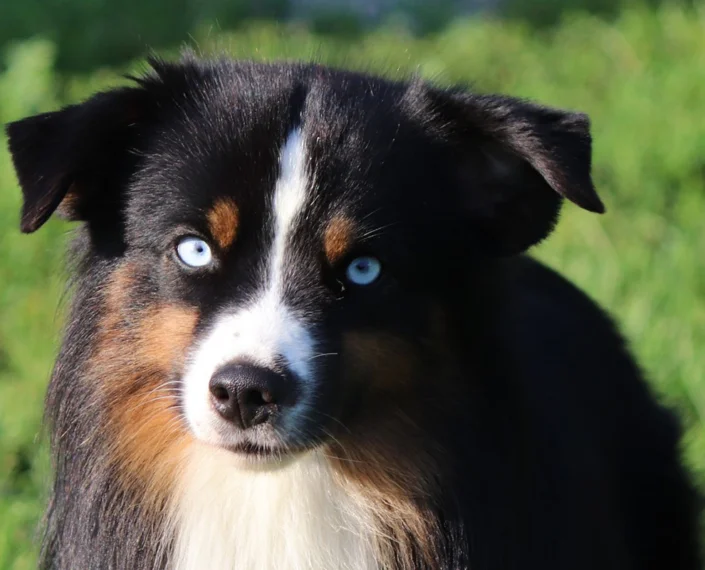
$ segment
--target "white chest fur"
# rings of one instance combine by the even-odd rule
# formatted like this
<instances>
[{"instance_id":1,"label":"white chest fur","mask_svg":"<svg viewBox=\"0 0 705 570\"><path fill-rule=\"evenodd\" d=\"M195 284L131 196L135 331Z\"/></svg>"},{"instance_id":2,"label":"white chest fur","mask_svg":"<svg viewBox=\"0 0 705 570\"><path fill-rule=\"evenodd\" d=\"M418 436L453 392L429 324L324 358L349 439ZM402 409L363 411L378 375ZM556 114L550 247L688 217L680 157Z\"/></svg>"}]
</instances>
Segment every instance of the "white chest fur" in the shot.
<instances>
[{"instance_id":1,"label":"white chest fur","mask_svg":"<svg viewBox=\"0 0 705 570\"><path fill-rule=\"evenodd\" d=\"M312 454L284 467L269 471L249 471L237 466L233 457L227 452L196 444L191 448L173 505L171 519L176 538L172 570L377 570L374 521L368 509L336 481L325 459L320 455Z\"/></svg>"}]
</instances>

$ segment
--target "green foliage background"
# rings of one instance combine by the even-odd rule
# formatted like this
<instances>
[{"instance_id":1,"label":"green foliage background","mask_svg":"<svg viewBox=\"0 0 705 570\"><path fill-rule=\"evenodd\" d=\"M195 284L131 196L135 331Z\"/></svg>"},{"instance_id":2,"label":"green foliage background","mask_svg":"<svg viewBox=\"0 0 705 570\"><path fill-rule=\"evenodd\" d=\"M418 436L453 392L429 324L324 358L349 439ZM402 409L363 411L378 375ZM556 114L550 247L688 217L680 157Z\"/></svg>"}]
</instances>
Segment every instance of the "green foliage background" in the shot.
<instances>
[{"instance_id":1,"label":"green foliage background","mask_svg":"<svg viewBox=\"0 0 705 570\"><path fill-rule=\"evenodd\" d=\"M519 21L479 20L456 21L439 33L416 38L391 25L355 39L313 35L301 28L253 23L233 33L195 30L192 41L201 52L224 52L260 59L277 57L305 58L396 75L420 74L441 83L472 82L477 91L501 91L587 112L592 116L595 145L594 178L609 212L600 218L567 205L556 233L534 253L562 271L613 312L636 351L658 396L679 411L688 429L684 442L684 457L705 490L705 98L705 5L687 7L626 7L609 22L587 15L568 16L559 26L538 30ZM20 196L4 140L0 134L0 569L24 570L34 567L36 558L35 531L50 475L41 425L42 396L56 350L62 314L58 304L62 293L62 253L69 225L53 220L37 234L22 237L18 230ZM82 99L97 89L123 83L121 72L143 68L140 62L116 69L97 69L89 74L72 75L56 72L56 45L47 40L37 39L4 46L0 67L0 123Z\"/></svg>"}]
</instances>

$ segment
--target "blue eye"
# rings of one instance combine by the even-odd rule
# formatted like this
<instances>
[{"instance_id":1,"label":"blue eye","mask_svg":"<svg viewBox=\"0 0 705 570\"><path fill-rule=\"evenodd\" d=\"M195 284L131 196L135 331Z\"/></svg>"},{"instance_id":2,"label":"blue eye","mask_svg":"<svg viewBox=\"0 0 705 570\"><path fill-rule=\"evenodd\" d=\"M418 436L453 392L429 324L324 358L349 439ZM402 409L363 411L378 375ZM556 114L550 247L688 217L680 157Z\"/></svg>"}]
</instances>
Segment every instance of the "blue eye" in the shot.
<instances>
[{"instance_id":1,"label":"blue eye","mask_svg":"<svg viewBox=\"0 0 705 570\"><path fill-rule=\"evenodd\" d=\"M176 249L177 255L184 264L190 267L197 268L202 268L212 263L212 253L209 245L202 239L192 236L187 236L180 239L177 244Z\"/></svg>"},{"instance_id":2,"label":"blue eye","mask_svg":"<svg viewBox=\"0 0 705 570\"><path fill-rule=\"evenodd\" d=\"M346 270L346 276L349 281L357 285L368 285L375 281L379 276L381 272L381 263L376 258L369 256L362 256L352 260Z\"/></svg>"}]
</instances>

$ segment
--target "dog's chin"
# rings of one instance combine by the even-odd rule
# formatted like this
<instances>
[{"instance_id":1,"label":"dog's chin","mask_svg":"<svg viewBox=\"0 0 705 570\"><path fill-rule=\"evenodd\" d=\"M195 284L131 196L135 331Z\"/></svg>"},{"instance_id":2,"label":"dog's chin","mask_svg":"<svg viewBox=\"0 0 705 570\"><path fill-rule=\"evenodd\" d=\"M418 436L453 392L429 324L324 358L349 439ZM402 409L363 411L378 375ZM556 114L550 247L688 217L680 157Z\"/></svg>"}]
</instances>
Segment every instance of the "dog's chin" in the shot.
<instances>
[{"instance_id":1,"label":"dog's chin","mask_svg":"<svg viewBox=\"0 0 705 570\"><path fill-rule=\"evenodd\" d=\"M280 447L266 447L251 443L243 443L232 446L225 446L225 449L233 455L239 467L243 469L256 470L263 470L263 471L280 469L292 463L298 459L302 452L298 452Z\"/></svg>"},{"instance_id":2,"label":"dog's chin","mask_svg":"<svg viewBox=\"0 0 705 570\"><path fill-rule=\"evenodd\" d=\"M250 442L229 443L208 441L208 445L212 448L216 448L218 453L225 454L229 463L238 469L254 471L272 471L284 468L299 460L303 456L311 450L304 448L289 448L282 445L261 445Z\"/></svg>"},{"instance_id":3,"label":"dog's chin","mask_svg":"<svg viewBox=\"0 0 705 570\"><path fill-rule=\"evenodd\" d=\"M287 467L320 447L325 442L313 433L300 433L298 438L289 437L285 434L277 433L269 426L257 426L248 432L234 431L229 426L203 422L191 424L191 433L206 453L211 453L233 468L257 471L271 471Z\"/></svg>"}]
</instances>

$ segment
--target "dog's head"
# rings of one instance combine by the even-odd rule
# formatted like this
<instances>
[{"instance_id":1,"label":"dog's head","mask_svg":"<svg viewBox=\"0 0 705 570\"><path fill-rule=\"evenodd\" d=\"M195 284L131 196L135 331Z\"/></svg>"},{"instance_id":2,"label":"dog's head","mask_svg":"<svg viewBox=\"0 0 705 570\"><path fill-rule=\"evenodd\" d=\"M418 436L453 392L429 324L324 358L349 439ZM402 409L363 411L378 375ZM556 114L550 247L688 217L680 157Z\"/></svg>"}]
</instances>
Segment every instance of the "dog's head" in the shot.
<instances>
[{"instance_id":1,"label":"dog's head","mask_svg":"<svg viewBox=\"0 0 705 570\"><path fill-rule=\"evenodd\" d=\"M55 210L83 223L81 303L75 310L95 327L77 340L88 345L84 374L112 418L116 439L139 465L153 461L175 432L229 449L241 457L264 459L308 449L355 434L364 421L391 416L408 405L443 405L452 395L440 382L462 328L462 303L473 274L487 260L520 253L552 231L563 196L589 211L603 211L590 179L590 141L587 116L546 108L510 98L439 89L419 81L397 82L310 65L271 65L186 60L178 64L153 63L154 71L132 86L99 94L82 104L8 125L10 146L24 196L21 228L35 232Z\"/></svg>"}]
</instances>

